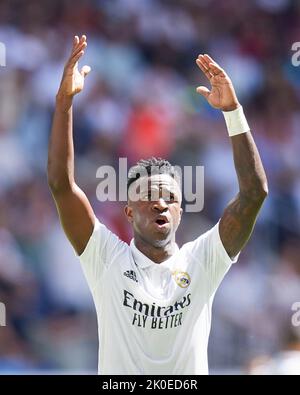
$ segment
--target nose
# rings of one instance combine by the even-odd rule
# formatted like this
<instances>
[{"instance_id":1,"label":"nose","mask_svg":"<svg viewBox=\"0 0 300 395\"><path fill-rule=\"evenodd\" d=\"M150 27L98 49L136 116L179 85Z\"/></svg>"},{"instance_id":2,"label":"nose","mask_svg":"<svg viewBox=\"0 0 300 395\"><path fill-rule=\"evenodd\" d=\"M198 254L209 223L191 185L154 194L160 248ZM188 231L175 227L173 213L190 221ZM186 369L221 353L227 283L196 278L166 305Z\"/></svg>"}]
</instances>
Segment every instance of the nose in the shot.
<instances>
[{"instance_id":1,"label":"nose","mask_svg":"<svg viewBox=\"0 0 300 395\"><path fill-rule=\"evenodd\" d=\"M153 210L161 213L162 212L166 211L168 209L168 205L167 204L163 198L159 198L158 200L153 203L152 208Z\"/></svg>"}]
</instances>

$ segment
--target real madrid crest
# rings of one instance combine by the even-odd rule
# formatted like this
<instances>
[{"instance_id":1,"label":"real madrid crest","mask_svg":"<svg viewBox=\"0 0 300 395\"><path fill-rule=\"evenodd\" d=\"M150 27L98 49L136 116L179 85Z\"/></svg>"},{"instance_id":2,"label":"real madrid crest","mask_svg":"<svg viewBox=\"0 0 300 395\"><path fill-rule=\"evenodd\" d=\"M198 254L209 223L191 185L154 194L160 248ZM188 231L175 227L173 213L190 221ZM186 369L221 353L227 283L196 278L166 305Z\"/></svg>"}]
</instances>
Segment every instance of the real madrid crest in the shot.
<instances>
[{"instance_id":1,"label":"real madrid crest","mask_svg":"<svg viewBox=\"0 0 300 395\"><path fill-rule=\"evenodd\" d=\"M174 271L173 274L174 279L178 286L179 286L182 288L186 288L190 285L191 279L188 273L186 272L178 271Z\"/></svg>"}]
</instances>

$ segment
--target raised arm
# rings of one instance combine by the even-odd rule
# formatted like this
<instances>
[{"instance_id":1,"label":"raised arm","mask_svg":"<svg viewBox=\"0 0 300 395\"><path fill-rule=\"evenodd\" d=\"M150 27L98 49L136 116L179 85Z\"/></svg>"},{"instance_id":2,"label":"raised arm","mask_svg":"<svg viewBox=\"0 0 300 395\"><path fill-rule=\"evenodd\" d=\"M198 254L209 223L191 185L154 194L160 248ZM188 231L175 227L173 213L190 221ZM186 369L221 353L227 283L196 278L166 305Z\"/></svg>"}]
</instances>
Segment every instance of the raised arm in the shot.
<instances>
[{"instance_id":1,"label":"raised arm","mask_svg":"<svg viewBox=\"0 0 300 395\"><path fill-rule=\"evenodd\" d=\"M225 209L220 221L219 231L222 242L228 254L232 258L237 255L244 246L250 237L259 211L268 192L267 180L260 156L251 133L249 132L237 134L231 137L230 136L233 152L234 163L237 175L239 187L239 191L235 198L231 201ZM197 64L209 80L211 85L211 90L201 86L197 88L197 92L204 96L210 105L225 112L236 110L240 105L236 96L234 88L230 79L223 69L208 55L199 55L196 61Z\"/></svg>"},{"instance_id":2,"label":"raised arm","mask_svg":"<svg viewBox=\"0 0 300 395\"><path fill-rule=\"evenodd\" d=\"M92 233L94 222L94 215L93 210L86 196L80 188L76 185L74 177L74 157L72 115L72 107L73 97L83 89L85 76L90 72L90 66L84 66L79 73L78 66L78 61L82 56L87 45L85 35L80 38L75 35L71 54L65 66L61 83L56 98L56 103L49 145L48 158L48 181L59 215L62 226L68 238L79 256L83 251Z\"/></svg>"}]
</instances>

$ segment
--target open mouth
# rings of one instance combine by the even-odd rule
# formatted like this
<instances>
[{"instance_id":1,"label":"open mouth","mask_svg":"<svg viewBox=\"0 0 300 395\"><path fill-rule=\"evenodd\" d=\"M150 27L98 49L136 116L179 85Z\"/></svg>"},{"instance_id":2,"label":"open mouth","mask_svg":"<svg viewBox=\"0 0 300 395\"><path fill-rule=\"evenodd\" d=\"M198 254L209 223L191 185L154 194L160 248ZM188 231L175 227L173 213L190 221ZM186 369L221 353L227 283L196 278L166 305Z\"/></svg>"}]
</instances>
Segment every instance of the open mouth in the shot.
<instances>
[{"instance_id":1,"label":"open mouth","mask_svg":"<svg viewBox=\"0 0 300 395\"><path fill-rule=\"evenodd\" d=\"M167 223L167 221L162 219L158 219L157 221L156 219L156 223L159 225L165 225L163 224Z\"/></svg>"},{"instance_id":2,"label":"open mouth","mask_svg":"<svg viewBox=\"0 0 300 395\"><path fill-rule=\"evenodd\" d=\"M168 223L169 222L166 218L162 217L158 218L157 218L155 222L160 226L162 226Z\"/></svg>"}]
</instances>

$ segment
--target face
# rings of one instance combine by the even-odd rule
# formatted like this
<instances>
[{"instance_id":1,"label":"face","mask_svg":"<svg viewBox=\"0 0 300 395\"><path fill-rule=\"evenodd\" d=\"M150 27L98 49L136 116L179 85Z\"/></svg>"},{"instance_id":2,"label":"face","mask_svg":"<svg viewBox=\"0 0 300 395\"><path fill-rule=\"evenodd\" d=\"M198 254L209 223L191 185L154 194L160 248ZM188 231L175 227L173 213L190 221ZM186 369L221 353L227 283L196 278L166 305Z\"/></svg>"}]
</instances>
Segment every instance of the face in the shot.
<instances>
[{"instance_id":1,"label":"face","mask_svg":"<svg viewBox=\"0 0 300 395\"><path fill-rule=\"evenodd\" d=\"M144 177L134 182L130 187L128 193L128 204L125 208L125 213L129 222L133 225L134 237L142 240L142 241L155 247L162 247L175 238L175 233L180 222L182 213L181 202L181 191L177 182L170 176L166 174L162 174L149 177Z\"/></svg>"}]
</instances>

